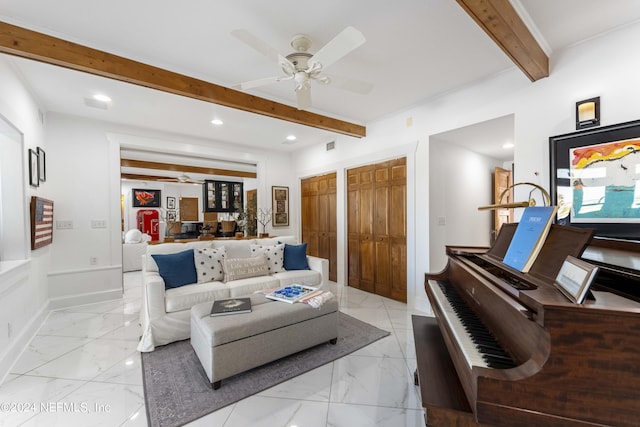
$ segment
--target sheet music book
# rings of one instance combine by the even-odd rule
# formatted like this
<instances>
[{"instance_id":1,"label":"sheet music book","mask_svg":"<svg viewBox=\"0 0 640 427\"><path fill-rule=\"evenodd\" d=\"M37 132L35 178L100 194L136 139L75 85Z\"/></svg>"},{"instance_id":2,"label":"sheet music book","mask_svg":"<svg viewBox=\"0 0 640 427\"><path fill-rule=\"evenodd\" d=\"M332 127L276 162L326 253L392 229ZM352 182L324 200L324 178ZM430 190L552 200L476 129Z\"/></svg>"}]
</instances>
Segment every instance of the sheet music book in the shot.
<instances>
[{"instance_id":1,"label":"sheet music book","mask_svg":"<svg viewBox=\"0 0 640 427\"><path fill-rule=\"evenodd\" d=\"M528 273L543 245L557 211L557 206L526 207L504 257L503 263L512 267L524 273Z\"/></svg>"},{"instance_id":2,"label":"sheet music book","mask_svg":"<svg viewBox=\"0 0 640 427\"><path fill-rule=\"evenodd\" d=\"M252 312L251 302L250 298L233 298L231 299L217 300L213 303L211 312L209 316L215 316L244 313Z\"/></svg>"}]
</instances>

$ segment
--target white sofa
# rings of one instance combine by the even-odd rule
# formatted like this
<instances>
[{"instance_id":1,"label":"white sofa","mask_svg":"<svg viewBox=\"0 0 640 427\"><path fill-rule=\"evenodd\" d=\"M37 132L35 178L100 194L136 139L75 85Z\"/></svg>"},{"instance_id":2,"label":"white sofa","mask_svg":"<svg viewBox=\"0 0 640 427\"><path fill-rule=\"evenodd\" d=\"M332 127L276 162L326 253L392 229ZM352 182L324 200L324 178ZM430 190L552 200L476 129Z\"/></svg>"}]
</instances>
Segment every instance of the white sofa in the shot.
<instances>
[{"instance_id":1,"label":"white sofa","mask_svg":"<svg viewBox=\"0 0 640 427\"><path fill-rule=\"evenodd\" d=\"M145 242L141 242L139 243L125 243L122 245L123 249L123 259L122 266L123 272L127 272L136 271L142 270L142 255L146 254L146 249L149 243Z\"/></svg>"},{"instance_id":2,"label":"white sofa","mask_svg":"<svg viewBox=\"0 0 640 427\"><path fill-rule=\"evenodd\" d=\"M189 284L175 288L165 289L165 283L158 270L158 266L151 255L156 254L173 254L189 249L216 248L225 247L226 258L251 258L251 245L271 246L280 243L296 244L295 237L289 236L272 238L245 240L216 240L181 243L166 243L147 246L147 251L142 257L143 278L142 301L140 315L140 321L142 328L142 336L137 349L142 352L153 351L156 346L190 338L190 310L194 305L219 299L243 296L247 296L257 291L277 288L294 283L320 287L325 286L328 275L328 260L311 256L306 256L310 270L289 270L262 276L239 279L226 282L218 281Z\"/></svg>"}]
</instances>

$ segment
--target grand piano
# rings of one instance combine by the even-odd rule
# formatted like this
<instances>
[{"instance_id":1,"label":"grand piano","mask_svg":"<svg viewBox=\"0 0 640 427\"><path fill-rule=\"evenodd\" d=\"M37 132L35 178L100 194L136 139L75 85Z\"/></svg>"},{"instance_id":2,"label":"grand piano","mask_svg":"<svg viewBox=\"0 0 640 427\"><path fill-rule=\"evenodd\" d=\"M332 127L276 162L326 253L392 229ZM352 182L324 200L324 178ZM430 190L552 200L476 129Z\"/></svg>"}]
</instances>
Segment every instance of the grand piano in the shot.
<instances>
[{"instance_id":1,"label":"grand piano","mask_svg":"<svg viewBox=\"0 0 640 427\"><path fill-rule=\"evenodd\" d=\"M525 275L501 262L515 229L515 224L504 225L494 244L489 248L447 246L448 264L441 273L425 275L425 288L435 317L412 316L417 362L415 379L420 391L427 427L506 426L640 426L640 243L593 238L591 230L554 224L532 268ZM599 271L591 287L592 298L581 304L572 303L554 285L554 280L568 254L598 266Z\"/></svg>"}]
</instances>

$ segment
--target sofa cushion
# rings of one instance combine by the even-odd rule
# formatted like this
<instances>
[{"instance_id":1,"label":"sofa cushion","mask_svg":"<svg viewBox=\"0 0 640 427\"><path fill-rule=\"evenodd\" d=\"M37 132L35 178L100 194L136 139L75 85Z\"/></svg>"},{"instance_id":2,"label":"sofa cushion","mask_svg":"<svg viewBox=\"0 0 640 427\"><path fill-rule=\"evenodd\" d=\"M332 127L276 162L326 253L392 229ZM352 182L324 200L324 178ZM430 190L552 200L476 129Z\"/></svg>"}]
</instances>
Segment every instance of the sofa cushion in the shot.
<instances>
[{"instance_id":1,"label":"sofa cushion","mask_svg":"<svg viewBox=\"0 0 640 427\"><path fill-rule=\"evenodd\" d=\"M267 261L269 272L268 274L272 274L278 272L284 271L283 263L284 253L284 244L279 244L268 246L251 244L251 254L253 257L261 255L265 256Z\"/></svg>"},{"instance_id":2,"label":"sofa cushion","mask_svg":"<svg viewBox=\"0 0 640 427\"><path fill-rule=\"evenodd\" d=\"M212 301L219 299L229 298L230 296L228 287L223 282L207 282L209 283L187 285L176 288L168 289L165 294L165 311L168 313L189 310L193 306L200 303Z\"/></svg>"},{"instance_id":3,"label":"sofa cushion","mask_svg":"<svg viewBox=\"0 0 640 427\"><path fill-rule=\"evenodd\" d=\"M226 252L224 247L215 249L209 248L194 249L194 260L197 273L197 283L203 283L213 281L222 281L224 278L224 274L222 262L226 255Z\"/></svg>"},{"instance_id":4,"label":"sofa cushion","mask_svg":"<svg viewBox=\"0 0 640 427\"><path fill-rule=\"evenodd\" d=\"M247 296L259 291L272 290L281 287L280 282L277 278L267 275L242 279L226 282L226 286L228 287L230 293L230 297L238 297Z\"/></svg>"},{"instance_id":5,"label":"sofa cushion","mask_svg":"<svg viewBox=\"0 0 640 427\"><path fill-rule=\"evenodd\" d=\"M266 276L269 274L267 261L263 254L257 257L241 258L226 258L223 260L224 280L226 282L246 278L261 276Z\"/></svg>"},{"instance_id":6,"label":"sofa cushion","mask_svg":"<svg viewBox=\"0 0 640 427\"><path fill-rule=\"evenodd\" d=\"M277 237L260 238L256 239L251 243L265 246L272 245L281 244L279 243L297 244L298 242L295 236L281 236Z\"/></svg>"},{"instance_id":7,"label":"sofa cushion","mask_svg":"<svg viewBox=\"0 0 640 427\"><path fill-rule=\"evenodd\" d=\"M308 264L306 252L307 248L307 243L303 243L299 245L295 245L285 244L284 253L283 265L285 270L308 270L310 269Z\"/></svg>"},{"instance_id":8,"label":"sofa cushion","mask_svg":"<svg viewBox=\"0 0 640 427\"><path fill-rule=\"evenodd\" d=\"M248 258L251 256L250 245L252 241L250 240L212 240L212 247L216 248L225 247L226 253L226 258Z\"/></svg>"},{"instance_id":9,"label":"sofa cushion","mask_svg":"<svg viewBox=\"0 0 640 427\"><path fill-rule=\"evenodd\" d=\"M290 271L286 271L273 274L272 277L277 278L280 282L282 286L288 286L294 284L298 284L312 286L322 286L322 275L320 272L313 270L292 270Z\"/></svg>"},{"instance_id":10,"label":"sofa cushion","mask_svg":"<svg viewBox=\"0 0 640 427\"><path fill-rule=\"evenodd\" d=\"M197 276L194 261L194 256L193 249L188 250L172 254L155 254L151 255L158 266L159 274L164 279L166 289L174 288L189 284L197 283Z\"/></svg>"}]
</instances>

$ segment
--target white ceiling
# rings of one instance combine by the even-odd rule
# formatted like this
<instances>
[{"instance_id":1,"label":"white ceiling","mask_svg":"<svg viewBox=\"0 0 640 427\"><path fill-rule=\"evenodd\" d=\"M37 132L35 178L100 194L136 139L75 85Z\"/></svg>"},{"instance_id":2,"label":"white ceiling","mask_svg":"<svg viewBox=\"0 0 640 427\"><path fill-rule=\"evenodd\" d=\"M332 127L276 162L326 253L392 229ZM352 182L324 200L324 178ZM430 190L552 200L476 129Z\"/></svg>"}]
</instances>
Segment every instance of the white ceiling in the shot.
<instances>
[{"instance_id":1,"label":"white ceiling","mask_svg":"<svg viewBox=\"0 0 640 427\"><path fill-rule=\"evenodd\" d=\"M2 0L0 20L224 86L281 74L279 67L229 34L234 29L246 29L285 55L291 52L290 39L296 33L306 33L313 39L312 54L347 26L353 26L365 34L366 43L329 68L331 74L367 81L375 86L369 95L358 95L328 86L312 86L313 107L311 111L364 125L375 120L439 94L487 77L514 66L507 57L472 20L454 0L326 0L317 2L246 0L193 0L185 4L167 0L143 1L117 0L108 1L68 0L59 3L47 0ZM202 102L14 57L13 62L46 110L94 118L176 134L275 150L289 151L313 144L329 142L337 137L333 133ZM511 0L549 55L571 45L640 19L640 0ZM252 94L295 106L293 83L289 81L251 90ZM86 107L84 99L98 92L108 94L113 100L108 110ZM291 132L299 138L294 144L282 144ZM216 127L209 122L216 116L225 121L224 126Z\"/></svg>"}]
</instances>

